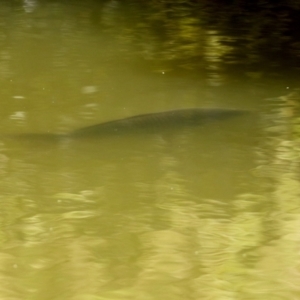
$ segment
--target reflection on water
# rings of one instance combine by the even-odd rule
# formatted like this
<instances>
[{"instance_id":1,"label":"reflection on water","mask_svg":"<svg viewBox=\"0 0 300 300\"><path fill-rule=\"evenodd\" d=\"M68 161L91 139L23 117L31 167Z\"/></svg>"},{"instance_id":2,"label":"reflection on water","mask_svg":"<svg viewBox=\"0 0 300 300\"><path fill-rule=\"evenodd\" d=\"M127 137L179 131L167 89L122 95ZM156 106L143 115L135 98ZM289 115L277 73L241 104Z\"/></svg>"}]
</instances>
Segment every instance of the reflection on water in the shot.
<instances>
[{"instance_id":1,"label":"reflection on water","mask_svg":"<svg viewBox=\"0 0 300 300\"><path fill-rule=\"evenodd\" d=\"M0 257L1 299L239 299L299 299L299 235L299 94L293 94L272 98L291 79L282 77L275 82L258 80L266 70L265 65L258 66L267 53L258 53L259 45L268 44L269 37L257 39L272 19L272 14L265 15L265 6L255 24L250 21L256 4L248 8L242 4L217 11L214 2L197 12L198 4L149 2L89 1L83 4L73 1L64 4L45 1L23 1L18 3L1 2L0 51L1 136L0 141ZM76 139L59 135L80 127L145 113L187 107L218 107L256 110L257 113L204 124L198 127L172 127L147 133L136 132L98 138ZM272 36L280 37L271 59L274 67L275 53L283 42L285 18L278 19ZM248 29L234 29L229 25L237 10L241 25L246 20ZM241 73L246 74L249 81L243 80L228 65L241 63ZM245 33L243 44L237 35L239 30ZM297 53L296 43L291 52Z\"/></svg>"}]
</instances>

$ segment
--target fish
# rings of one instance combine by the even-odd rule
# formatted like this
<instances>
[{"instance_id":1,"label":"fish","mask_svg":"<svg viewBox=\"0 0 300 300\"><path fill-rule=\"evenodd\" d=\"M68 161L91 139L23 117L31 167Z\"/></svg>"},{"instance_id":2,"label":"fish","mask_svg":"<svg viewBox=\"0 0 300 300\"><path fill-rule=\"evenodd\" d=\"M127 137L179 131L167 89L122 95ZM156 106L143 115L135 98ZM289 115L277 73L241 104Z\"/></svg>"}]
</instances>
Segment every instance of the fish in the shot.
<instances>
[{"instance_id":1,"label":"fish","mask_svg":"<svg viewBox=\"0 0 300 300\"><path fill-rule=\"evenodd\" d=\"M250 112L250 110L222 108L189 108L185 109L181 109L158 112L143 114L110 121L85 127L75 130L68 134L69 137L75 137L73 138L82 137L110 135L119 135L128 133L143 132L148 132L159 131L166 128L173 129L187 127L201 126L207 123L222 120L229 118L246 114Z\"/></svg>"},{"instance_id":2,"label":"fish","mask_svg":"<svg viewBox=\"0 0 300 300\"><path fill-rule=\"evenodd\" d=\"M173 132L181 128L201 126L213 122L214 122L251 113L250 110L221 108L189 108L187 109L181 109L158 112L142 114L134 116L105 122L77 129L64 133L25 133L6 136L1 136L4 138L12 139L24 142L43 142L45 143L71 141L79 140L87 138L96 138L118 136L126 136L132 134L162 133L169 129Z\"/></svg>"}]
</instances>

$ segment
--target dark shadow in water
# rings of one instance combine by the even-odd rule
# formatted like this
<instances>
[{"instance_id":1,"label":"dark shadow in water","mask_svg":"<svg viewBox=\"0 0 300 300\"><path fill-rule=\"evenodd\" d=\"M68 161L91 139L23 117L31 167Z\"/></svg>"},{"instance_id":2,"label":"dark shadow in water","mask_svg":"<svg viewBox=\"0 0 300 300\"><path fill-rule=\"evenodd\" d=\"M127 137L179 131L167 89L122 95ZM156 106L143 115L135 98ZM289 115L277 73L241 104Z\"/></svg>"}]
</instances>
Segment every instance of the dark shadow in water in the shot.
<instances>
[{"instance_id":1,"label":"dark shadow in water","mask_svg":"<svg viewBox=\"0 0 300 300\"><path fill-rule=\"evenodd\" d=\"M172 131L188 127L202 126L209 123L220 121L240 116L249 115L252 111L233 109L228 109L212 108L210 109L192 108L190 109L184 109L145 114L111 121L98 124L82 128L66 134L38 133L33 133L10 136L10 138L14 138L20 140L20 142L29 141L35 141L57 143L67 140L90 138L93 137L98 138L133 134L162 133L167 130L171 130Z\"/></svg>"},{"instance_id":2,"label":"dark shadow in water","mask_svg":"<svg viewBox=\"0 0 300 300\"><path fill-rule=\"evenodd\" d=\"M94 125L77 130L76 130L68 136L75 137L97 136L128 133L141 132L141 131L150 132L165 129L173 129L185 127L199 126L209 122L218 121L232 117L244 115L249 113L250 111L233 109L216 109L218 108L210 109L193 108L189 109L184 109L167 111L163 112L144 114L127 118L107 122L100 124Z\"/></svg>"}]
</instances>

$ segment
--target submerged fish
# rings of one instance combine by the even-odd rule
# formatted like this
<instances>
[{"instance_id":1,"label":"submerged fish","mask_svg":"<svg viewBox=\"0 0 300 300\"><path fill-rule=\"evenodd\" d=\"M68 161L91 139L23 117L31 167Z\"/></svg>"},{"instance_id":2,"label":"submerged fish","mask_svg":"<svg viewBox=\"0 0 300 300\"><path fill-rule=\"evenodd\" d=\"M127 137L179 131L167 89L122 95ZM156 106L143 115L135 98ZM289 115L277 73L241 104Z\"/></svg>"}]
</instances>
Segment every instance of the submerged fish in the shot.
<instances>
[{"instance_id":1,"label":"submerged fish","mask_svg":"<svg viewBox=\"0 0 300 300\"><path fill-rule=\"evenodd\" d=\"M59 141L95 137L95 138L107 136L125 135L133 133L144 133L161 132L166 129L170 129L170 130L187 127L200 126L210 122L226 119L231 117L243 115L250 112L246 110L231 109L211 108L191 108L189 109L185 109L173 110L155 113L144 114L106 122L78 129L68 133L63 134L45 133L32 133L9 136L9 138L16 138L21 139L24 141L46 141L44 142Z\"/></svg>"},{"instance_id":2,"label":"submerged fish","mask_svg":"<svg viewBox=\"0 0 300 300\"><path fill-rule=\"evenodd\" d=\"M211 121L216 121L249 113L249 111L245 110L212 108L192 108L186 109L173 110L155 113L144 114L106 122L82 128L74 131L67 135L70 137L80 137L108 135L134 132L159 130L165 128L170 128L198 126Z\"/></svg>"}]
</instances>

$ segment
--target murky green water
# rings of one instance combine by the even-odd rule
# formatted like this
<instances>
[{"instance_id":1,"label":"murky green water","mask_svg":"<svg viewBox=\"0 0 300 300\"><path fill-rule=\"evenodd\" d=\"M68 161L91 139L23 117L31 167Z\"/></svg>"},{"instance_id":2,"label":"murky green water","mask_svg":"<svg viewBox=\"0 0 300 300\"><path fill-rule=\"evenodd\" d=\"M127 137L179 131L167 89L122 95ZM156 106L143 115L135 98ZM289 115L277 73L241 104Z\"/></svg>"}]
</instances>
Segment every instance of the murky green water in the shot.
<instances>
[{"instance_id":1,"label":"murky green water","mask_svg":"<svg viewBox=\"0 0 300 300\"><path fill-rule=\"evenodd\" d=\"M0 7L0 90L1 101L0 176L0 299L68 299L72 300L131 299L299 299L299 187L299 94L290 94L298 78L274 64L257 62L266 58L264 51L257 53L258 30L251 38L246 31L248 52L247 56L239 46L240 32L231 31L226 18L230 13L217 13L219 23L212 25L214 17L209 8L197 16L197 7L179 4L167 5L164 1L145 4L134 2L25 1L21 2L1 2ZM80 138L56 138L54 134L64 134L85 126L141 114L190 107L234 108L252 111L247 115L215 120L196 127L176 126L153 131L135 130L120 135ZM273 30L278 33L282 26L280 19ZM262 24L258 17L257 28Z\"/></svg>"}]
</instances>

